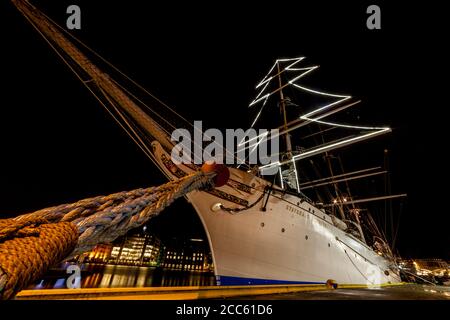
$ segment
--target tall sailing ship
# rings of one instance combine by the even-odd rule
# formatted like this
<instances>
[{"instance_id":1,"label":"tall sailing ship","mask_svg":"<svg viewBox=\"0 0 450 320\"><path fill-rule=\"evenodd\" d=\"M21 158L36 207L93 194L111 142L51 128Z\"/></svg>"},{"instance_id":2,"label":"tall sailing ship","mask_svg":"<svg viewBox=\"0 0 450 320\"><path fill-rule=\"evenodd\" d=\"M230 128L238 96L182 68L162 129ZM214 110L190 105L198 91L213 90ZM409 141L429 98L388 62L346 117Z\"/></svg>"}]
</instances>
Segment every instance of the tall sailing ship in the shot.
<instances>
[{"instance_id":1,"label":"tall sailing ship","mask_svg":"<svg viewBox=\"0 0 450 320\"><path fill-rule=\"evenodd\" d=\"M274 112L282 119L276 126L283 147L277 162L251 167L244 160L230 169L230 178L225 185L206 191L195 191L187 195L187 199L195 209L205 229L214 262L217 285L282 284L321 284L326 283L376 285L400 282L399 270L391 250L369 215L364 214L375 233L369 234L361 228L362 208L357 206L365 200L354 200L349 191L342 193L337 188L338 183L380 174L374 168L339 174L307 181L302 162L333 151L389 132L390 128L356 126L328 120L356 104L350 96L326 93L301 85L303 77L314 70L316 66L306 66L304 57L276 60L269 72L257 86L258 94L248 107L256 112L251 127L257 129L267 113L272 120ZM175 164L170 157L174 144L171 140L171 132L182 124L192 131L191 124L179 114L115 68L26 0L12 0L13 3L127 133L168 179L174 180L198 170L195 163ZM332 185L335 189L332 198L319 195L319 187ZM93 63L94 59L112 71L107 74ZM144 94L152 103L146 103L138 96L137 91ZM319 128L318 132L305 133L307 128ZM264 175L269 168L276 171L275 175ZM298 96L302 104L295 102ZM315 192L317 200L311 200ZM314 138L305 142L307 136Z\"/></svg>"}]
</instances>

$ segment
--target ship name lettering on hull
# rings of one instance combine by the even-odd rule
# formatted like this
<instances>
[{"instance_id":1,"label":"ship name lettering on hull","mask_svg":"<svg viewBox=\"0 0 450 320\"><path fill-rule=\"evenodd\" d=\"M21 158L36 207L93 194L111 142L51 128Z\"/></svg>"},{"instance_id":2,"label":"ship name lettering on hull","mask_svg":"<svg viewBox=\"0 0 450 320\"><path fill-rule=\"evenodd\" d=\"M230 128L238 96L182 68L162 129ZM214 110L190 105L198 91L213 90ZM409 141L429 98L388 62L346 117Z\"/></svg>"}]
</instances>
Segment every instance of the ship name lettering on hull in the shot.
<instances>
[{"instance_id":1,"label":"ship name lettering on hull","mask_svg":"<svg viewBox=\"0 0 450 320\"><path fill-rule=\"evenodd\" d=\"M290 205L286 205L286 210L290 212L292 212L300 216L305 217L305 216L304 212L300 209Z\"/></svg>"}]
</instances>

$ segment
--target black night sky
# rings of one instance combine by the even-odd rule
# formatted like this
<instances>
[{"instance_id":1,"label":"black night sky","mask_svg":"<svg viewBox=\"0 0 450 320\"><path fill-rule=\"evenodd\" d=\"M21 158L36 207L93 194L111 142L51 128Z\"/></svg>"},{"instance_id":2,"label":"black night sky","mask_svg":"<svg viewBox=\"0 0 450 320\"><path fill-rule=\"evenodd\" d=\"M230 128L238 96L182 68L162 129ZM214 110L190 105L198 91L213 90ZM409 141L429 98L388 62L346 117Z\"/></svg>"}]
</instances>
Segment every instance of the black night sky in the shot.
<instances>
[{"instance_id":1,"label":"black night sky","mask_svg":"<svg viewBox=\"0 0 450 320\"><path fill-rule=\"evenodd\" d=\"M366 143L371 151L353 155L364 161L366 157L379 156L378 163L382 165L384 148L390 149L392 193L408 193L401 216L397 247L403 256L449 258L448 166L447 147L448 118L444 115L449 103L445 93L448 85L448 55L438 15L444 8L417 6L405 1L395 6L377 0L382 12L382 30L366 29L366 7L373 2L358 2L285 1L260 2L228 1L199 2L195 1L164 2L124 1L60 1L40 0L31 2L65 26L67 5L78 4L82 11L82 29L72 33L190 120L204 120L209 127L248 128L247 106L256 93L254 88L276 58L306 56L309 63L321 65L313 79L318 88L338 93L347 93L364 101L361 116L361 124L386 124L393 128L393 134ZM166 180L139 149L96 101L8 0L0 3L1 62L0 191L0 219L83 198L162 183ZM202 236L201 225L192 208L182 199L149 224L161 237L182 236Z\"/></svg>"}]
</instances>

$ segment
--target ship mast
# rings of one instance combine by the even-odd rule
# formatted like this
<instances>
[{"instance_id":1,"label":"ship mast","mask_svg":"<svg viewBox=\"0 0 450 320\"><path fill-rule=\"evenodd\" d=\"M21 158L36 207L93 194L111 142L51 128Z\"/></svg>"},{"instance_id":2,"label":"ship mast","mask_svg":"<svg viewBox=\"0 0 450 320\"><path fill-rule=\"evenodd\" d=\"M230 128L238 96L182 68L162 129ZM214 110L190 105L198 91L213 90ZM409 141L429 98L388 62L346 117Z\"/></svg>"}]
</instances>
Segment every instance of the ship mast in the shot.
<instances>
[{"instance_id":1,"label":"ship mast","mask_svg":"<svg viewBox=\"0 0 450 320\"><path fill-rule=\"evenodd\" d=\"M285 132L287 131L288 127L287 117L286 110L286 101L284 97L283 90L282 91L283 86L281 76L280 64L278 60L277 62L277 70L279 86L280 103L279 104L280 106L280 110L283 117L283 128ZM286 152L288 159L292 159L292 147L290 133L285 133Z\"/></svg>"},{"instance_id":2,"label":"ship mast","mask_svg":"<svg viewBox=\"0 0 450 320\"><path fill-rule=\"evenodd\" d=\"M282 186L284 177L288 180L287 183L291 188L296 189L297 192L300 193L299 180L298 173L296 167L295 160L293 160L293 156L291 138L290 134L287 132L288 128L288 123L286 109L286 101L289 101L285 97L282 89L284 86L281 77L281 75L283 72L280 67L280 62L278 61L276 62L277 68L277 75L279 87L278 92L279 90L280 100L279 105L280 109L283 119L283 131L286 132L285 136L284 134L286 147L285 158L286 159L282 159L287 162L286 169L280 171L280 178L282 181Z\"/></svg>"}]
</instances>

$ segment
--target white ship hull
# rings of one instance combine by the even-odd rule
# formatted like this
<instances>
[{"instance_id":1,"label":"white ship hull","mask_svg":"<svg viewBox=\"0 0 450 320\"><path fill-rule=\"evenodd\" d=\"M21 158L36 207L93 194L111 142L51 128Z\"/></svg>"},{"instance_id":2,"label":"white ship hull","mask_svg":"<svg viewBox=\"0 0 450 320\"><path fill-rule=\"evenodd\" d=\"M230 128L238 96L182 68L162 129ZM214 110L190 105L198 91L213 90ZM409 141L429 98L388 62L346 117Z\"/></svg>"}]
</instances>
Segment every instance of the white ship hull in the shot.
<instances>
[{"instance_id":1,"label":"white ship hull","mask_svg":"<svg viewBox=\"0 0 450 320\"><path fill-rule=\"evenodd\" d=\"M375 285L400 282L400 278L397 272L390 268L390 262L378 254L364 243L336 227L329 215L296 196L283 194L282 190L263 195L268 182L238 169L230 168L230 182L212 192L195 191L186 196L199 215L206 232L213 258L215 274L219 285L302 283L322 284L332 280L339 284L354 284ZM173 179L194 170L182 165L176 166L170 161L170 157L157 143L153 143L154 152L162 169ZM250 208L234 214L219 208L219 204L229 208L240 208L243 200L249 205L261 200ZM261 210L267 200L266 211Z\"/></svg>"}]
</instances>

